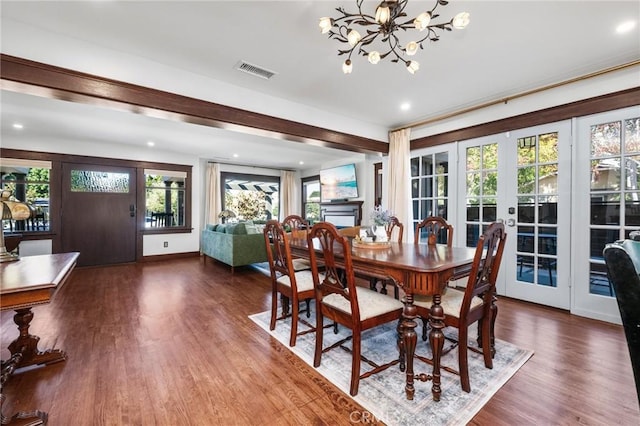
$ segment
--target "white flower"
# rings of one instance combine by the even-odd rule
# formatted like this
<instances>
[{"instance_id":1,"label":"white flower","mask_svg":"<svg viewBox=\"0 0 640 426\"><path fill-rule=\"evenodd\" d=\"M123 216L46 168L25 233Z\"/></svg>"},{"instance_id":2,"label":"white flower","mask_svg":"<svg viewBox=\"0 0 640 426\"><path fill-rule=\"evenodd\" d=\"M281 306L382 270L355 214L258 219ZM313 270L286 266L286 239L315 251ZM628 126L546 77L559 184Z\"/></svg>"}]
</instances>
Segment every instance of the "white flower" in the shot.
<instances>
[{"instance_id":1,"label":"white flower","mask_svg":"<svg viewBox=\"0 0 640 426\"><path fill-rule=\"evenodd\" d=\"M376 206L370 214L370 218L375 225L385 225L389 223L393 214L388 210L383 210L381 206Z\"/></svg>"}]
</instances>

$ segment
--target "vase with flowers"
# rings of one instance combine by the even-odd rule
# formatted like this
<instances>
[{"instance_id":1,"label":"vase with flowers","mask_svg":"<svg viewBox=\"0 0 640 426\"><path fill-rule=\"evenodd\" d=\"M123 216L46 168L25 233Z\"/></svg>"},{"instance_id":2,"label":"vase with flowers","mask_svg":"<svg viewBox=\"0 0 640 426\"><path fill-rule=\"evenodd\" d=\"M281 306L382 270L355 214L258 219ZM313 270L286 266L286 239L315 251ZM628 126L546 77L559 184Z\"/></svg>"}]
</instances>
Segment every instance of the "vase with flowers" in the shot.
<instances>
[{"instance_id":1,"label":"vase with flowers","mask_svg":"<svg viewBox=\"0 0 640 426\"><path fill-rule=\"evenodd\" d=\"M375 237L375 242L387 242L388 238L386 230L387 225L389 224L393 215L390 211L382 208L382 206L376 206L370 214L370 218L372 222L372 231Z\"/></svg>"}]
</instances>

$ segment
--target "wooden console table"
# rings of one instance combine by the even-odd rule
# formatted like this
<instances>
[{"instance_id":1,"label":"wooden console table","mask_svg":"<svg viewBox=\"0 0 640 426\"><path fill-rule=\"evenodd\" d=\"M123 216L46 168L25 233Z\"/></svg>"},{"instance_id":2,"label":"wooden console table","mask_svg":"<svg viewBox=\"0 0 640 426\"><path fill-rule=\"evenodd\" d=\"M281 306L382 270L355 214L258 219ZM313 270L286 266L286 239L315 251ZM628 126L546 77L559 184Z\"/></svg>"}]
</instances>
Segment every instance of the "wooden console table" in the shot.
<instances>
[{"instance_id":1,"label":"wooden console table","mask_svg":"<svg viewBox=\"0 0 640 426\"><path fill-rule=\"evenodd\" d=\"M66 360L66 355L62 350L52 349L40 352L37 347L39 337L29 334L29 325L33 317L32 307L50 302L56 290L62 286L71 273L76 264L79 254L78 252L23 257L18 260L0 264L0 310L15 310L14 320L20 332L19 337L9 344L9 348L11 355L10 359L2 362L2 373L0 385L0 414L2 418L2 424L35 426L47 424L47 413L36 410L32 412L19 412L9 419L2 414L2 404L4 400L2 393L3 386L15 369L33 365L46 365Z\"/></svg>"}]
</instances>

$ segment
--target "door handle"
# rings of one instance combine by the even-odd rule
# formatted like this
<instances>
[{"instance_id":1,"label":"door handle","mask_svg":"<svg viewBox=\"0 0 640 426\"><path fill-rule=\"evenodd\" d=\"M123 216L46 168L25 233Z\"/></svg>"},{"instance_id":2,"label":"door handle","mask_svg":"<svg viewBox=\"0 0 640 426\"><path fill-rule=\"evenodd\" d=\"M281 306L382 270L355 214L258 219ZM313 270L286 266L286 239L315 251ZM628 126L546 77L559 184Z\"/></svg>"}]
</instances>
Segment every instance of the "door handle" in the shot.
<instances>
[{"instance_id":1,"label":"door handle","mask_svg":"<svg viewBox=\"0 0 640 426\"><path fill-rule=\"evenodd\" d=\"M136 209L135 205L133 204L131 204L130 207L130 217L135 217Z\"/></svg>"},{"instance_id":2,"label":"door handle","mask_svg":"<svg viewBox=\"0 0 640 426\"><path fill-rule=\"evenodd\" d=\"M514 227L516 222L514 221L516 220L511 218L507 220L506 224L510 227Z\"/></svg>"}]
</instances>

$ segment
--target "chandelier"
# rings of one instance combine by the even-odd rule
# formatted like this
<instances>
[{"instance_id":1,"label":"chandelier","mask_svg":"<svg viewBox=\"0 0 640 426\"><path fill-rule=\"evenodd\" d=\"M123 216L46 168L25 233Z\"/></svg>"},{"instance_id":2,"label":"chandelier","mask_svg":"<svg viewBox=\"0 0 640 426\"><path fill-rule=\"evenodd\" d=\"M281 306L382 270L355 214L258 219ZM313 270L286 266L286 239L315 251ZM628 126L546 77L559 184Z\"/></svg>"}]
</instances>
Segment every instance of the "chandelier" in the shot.
<instances>
[{"instance_id":1,"label":"chandelier","mask_svg":"<svg viewBox=\"0 0 640 426\"><path fill-rule=\"evenodd\" d=\"M377 7L374 16L363 13L361 8L364 0L356 0L358 13L348 13L341 7L335 9L343 16L336 18L324 17L320 18L319 26L323 35L329 33L329 38L333 38L351 47L337 50L339 55L348 55L342 66L343 71L346 75L352 72L352 64L351 57L354 52L367 57L371 64L376 64L391 54L391 62L403 62L410 73L414 74L419 68L419 63L411 59L405 59L405 55L410 57L415 55L419 49L423 49L423 42L430 41L434 42L439 40L439 32L465 28L469 22L469 13L463 12L459 13L448 22L432 23L439 16L436 11L439 5L446 6L449 2L445 0L437 0L432 9L421 13L416 18L408 18L404 10L409 0L390 0L382 1ZM399 31L406 32L410 30L417 30L412 40L403 45L398 35ZM377 40L384 47L380 50L375 50L373 43Z\"/></svg>"}]
</instances>

